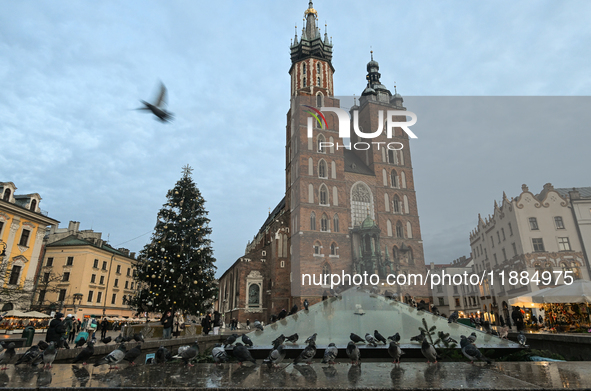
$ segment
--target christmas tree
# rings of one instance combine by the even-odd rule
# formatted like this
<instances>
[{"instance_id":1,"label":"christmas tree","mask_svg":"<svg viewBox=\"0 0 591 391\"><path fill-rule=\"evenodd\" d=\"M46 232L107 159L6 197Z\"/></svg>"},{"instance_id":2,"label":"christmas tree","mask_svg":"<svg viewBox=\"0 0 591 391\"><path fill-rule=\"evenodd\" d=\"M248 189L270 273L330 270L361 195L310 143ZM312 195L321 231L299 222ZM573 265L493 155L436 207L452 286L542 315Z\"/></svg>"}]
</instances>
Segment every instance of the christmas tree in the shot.
<instances>
[{"instance_id":1,"label":"christmas tree","mask_svg":"<svg viewBox=\"0 0 591 391\"><path fill-rule=\"evenodd\" d=\"M195 315L206 312L211 306L216 292L216 287L214 283L215 261L209 237L211 230L204 205L205 201L191 178L192 169L188 165L183 168L183 176L167 194L167 201L159 212L151 242L139 253L136 276L138 283L138 292L129 304L139 312L163 312L170 310Z\"/></svg>"}]
</instances>

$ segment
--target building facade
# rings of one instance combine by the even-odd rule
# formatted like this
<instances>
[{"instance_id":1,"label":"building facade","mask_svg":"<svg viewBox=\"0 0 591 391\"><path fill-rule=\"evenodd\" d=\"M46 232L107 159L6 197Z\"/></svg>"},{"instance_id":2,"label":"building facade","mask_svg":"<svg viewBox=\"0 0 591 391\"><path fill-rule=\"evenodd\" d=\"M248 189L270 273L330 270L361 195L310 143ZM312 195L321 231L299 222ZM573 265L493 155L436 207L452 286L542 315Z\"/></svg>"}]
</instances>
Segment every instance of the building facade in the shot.
<instances>
[{"instance_id":1,"label":"building facade","mask_svg":"<svg viewBox=\"0 0 591 391\"><path fill-rule=\"evenodd\" d=\"M17 189L13 182L0 182L0 255L0 271L2 280L1 301L0 306L2 311L7 311L12 309L29 310L34 289L34 283L43 247L43 238L48 227L60 224L57 220L48 217L39 207L41 196L37 193L22 195L14 194Z\"/></svg>"},{"instance_id":2,"label":"building facade","mask_svg":"<svg viewBox=\"0 0 591 391\"><path fill-rule=\"evenodd\" d=\"M470 234L470 241L476 274L493 272L492 278L486 277L480 288L481 311L493 322L497 322L500 314L506 319L510 314L509 299L542 289L563 284L565 271L575 279L589 279L588 267L585 259L571 203L548 182L539 194L535 195L524 184L520 195L509 200L503 192L503 199L500 205L495 201L493 214L484 219L479 215L477 227ZM510 280L510 275L513 271L519 273L519 278ZM526 272L527 278L521 278L522 272ZM554 272L563 271L560 276Z\"/></svg>"},{"instance_id":3,"label":"building facade","mask_svg":"<svg viewBox=\"0 0 591 391\"><path fill-rule=\"evenodd\" d=\"M340 108L340 101L334 97L332 54L333 47L327 33L322 34L317 24L317 13L311 2L304 15L305 21L300 37L295 36L290 47L291 57L290 77L291 87L290 107L287 113L286 144L285 197L271 214L242 257L220 278L220 307L226 316L245 321L247 312L260 304L261 318L266 319L284 309L288 310L295 304L301 308L304 298L314 304L330 291L330 281L321 280L325 274L377 274L380 282L377 287L384 290L391 287L381 285L389 274L426 273L408 136L401 128L395 128L391 138L384 132L367 143L355 133L351 137L351 149L344 148L345 141L339 137L338 117L332 113L324 112L324 122L313 122L309 112L326 108ZM385 128L384 112L404 112L403 99L398 93L393 94L380 82L379 65L371 53L371 60L367 65L367 86L350 112L364 131ZM429 300L428 289L423 286L406 284L393 289L405 300ZM390 143L397 143L396 150L384 147ZM314 283L307 283L303 275L309 275ZM398 121L406 121L406 116L401 115ZM345 281L346 286L354 283Z\"/></svg>"},{"instance_id":4,"label":"building facade","mask_svg":"<svg viewBox=\"0 0 591 391\"><path fill-rule=\"evenodd\" d=\"M53 228L46 239L45 253L37 282L37 287L32 306L41 311L59 311L74 315L81 319L90 315L114 317L131 317L136 314L128 306L127 301L136 294L136 283L133 278L135 254L123 248L115 249L101 239L101 233L90 230L79 230L79 222L70 222L68 228Z\"/></svg>"}]
</instances>

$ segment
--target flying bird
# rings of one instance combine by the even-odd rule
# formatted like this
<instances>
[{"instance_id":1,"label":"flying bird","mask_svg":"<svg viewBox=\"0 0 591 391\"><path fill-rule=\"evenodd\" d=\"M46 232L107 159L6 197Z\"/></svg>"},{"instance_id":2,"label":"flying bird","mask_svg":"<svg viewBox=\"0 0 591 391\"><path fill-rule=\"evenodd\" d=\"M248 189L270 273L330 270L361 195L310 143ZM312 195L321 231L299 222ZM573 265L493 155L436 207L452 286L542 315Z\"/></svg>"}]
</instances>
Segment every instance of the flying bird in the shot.
<instances>
[{"instance_id":1,"label":"flying bird","mask_svg":"<svg viewBox=\"0 0 591 391\"><path fill-rule=\"evenodd\" d=\"M162 122L169 122L173 119L174 115L163 107L166 105L167 95L167 89L161 81L159 92L157 98L153 104L147 102L143 100L139 100L144 106L136 110L146 110L151 112Z\"/></svg>"},{"instance_id":2,"label":"flying bird","mask_svg":"<svg viewBox=\"0 0 591 391\"><path fill-rule=\"evenodd\" d=\"M346 351L347 355L351 360L351 364L359 364L360 356L360 352L358 348L353 341L350 341L347 346Z\"/></svg>"},{"instance_id":3,"label":"flying bird","mask_svg":"<svg viewBox=\"0 0 591 391\"><path fill-rule=\"evenodd\" d=\"M77 363L81 361L83 362L83 365L86 365L87 360L94 355L94 345L92 342L88 342L86 347L78 354L73 362L73 363Z\"/></svg>"},{"instance_id":4,"label":"flying bird","mask_svg":"<svg viewBox=\"0 0 591 391\"><path fill-rule=\"evenodd\" d=\"M401 355L405 354L401 349L398 343L394 341L391 341L388 348L388 352L393 359L394 359L393 363L395 363L399 364Z\"/></svg>"},{"instance_id":5,"label":"flying bird","mask_svg":"<svg viewBox=\"0 0 591 391\"><path fill-rule=\"evenodd\" d=\"M435 349L427 340L428 339L423 339L422 345L421 346L421 350L422 354L426 357L428 361L426 362L430 363L432 361L437 364L437 353Z\"/></svg>"},{"instance_id":6,"label":"flying bird","mask_svg":"<svg viewBox=\"0 0 591 391\"><path fill-rule=\"evenodd\" d=\"M326 349L325 348L324 356L322 362L322 363L335 364L335 360L338 354L338 349L334 343L330 343Z\"/></svg>"},{"instance_id":7,"label":"flying bird","mask_svg":"<svg viewBox=\"0 0 591 391\"><path fill-rule=\"evenodd\" d=\"M467 358L473 363L476 360L486 361L489 365L492 361L487 358L464 336L462 336L460 343L462 354Z\"/></svg>"}]
</instances>

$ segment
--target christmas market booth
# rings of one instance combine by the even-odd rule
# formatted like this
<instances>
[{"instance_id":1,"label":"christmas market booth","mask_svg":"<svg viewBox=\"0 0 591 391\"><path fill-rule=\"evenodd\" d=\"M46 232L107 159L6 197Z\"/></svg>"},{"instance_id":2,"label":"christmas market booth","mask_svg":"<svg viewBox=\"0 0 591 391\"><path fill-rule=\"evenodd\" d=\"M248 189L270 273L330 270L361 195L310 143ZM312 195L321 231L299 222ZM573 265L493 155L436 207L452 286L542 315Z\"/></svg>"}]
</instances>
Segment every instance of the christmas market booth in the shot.
<instances>
[{"instance_id":1,"label":"christmas market booth","mask_svg":"<svg viewBox=\"0 0 591 391\"><path fill-rule=\"evenodd\" d=\"M43 332L47 327L51 316L36 311L24 312L17 310L10 310L4 314L0 323L0 333L7 334L20 333L26 327L30 325L34 327L37 332Z\"/></svg>"},{"instance_id":2,"label":"christmas market booth","mask_svg":"<svg viewBox=\"0 0 591 391\"><path fill-rule=\"evenodd\" d=\"M563 285L548 290L544 290L532 295L532 302L538 304L545 314L544 321L553 331L564 332L583 332L587 333L591 328L591 281L578 280L569 285Z\"/></svg>"}]
</instances>

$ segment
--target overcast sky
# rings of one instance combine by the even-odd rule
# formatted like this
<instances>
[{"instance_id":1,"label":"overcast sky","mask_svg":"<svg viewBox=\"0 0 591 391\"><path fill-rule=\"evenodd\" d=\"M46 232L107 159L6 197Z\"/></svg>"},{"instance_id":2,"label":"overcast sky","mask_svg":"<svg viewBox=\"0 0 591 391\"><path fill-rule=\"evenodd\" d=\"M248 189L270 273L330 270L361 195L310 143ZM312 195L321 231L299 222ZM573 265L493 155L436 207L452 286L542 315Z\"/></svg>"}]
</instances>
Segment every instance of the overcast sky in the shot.
<instances>
[{"instance_id":1,"label":"overcast sky","mask_svg":"<svg viewBox=\"0 0 591 391\"><path fill-rule=\"evenodd\" d=\"M289 107L289 46L296 25L300 36L306 1L16 1L0 0L0 177L17 185L17 194L36 192L44 198L39 206L66 227L71 219L102 233L113 246L139 251L148 241L167 192L181 176L181 166L190 164L210 214L218 276L243 253L246 245L284 194L285 117ZM589 165L589 98L508 99L417 98L439 96L582 96L591 95L590 1L370 1L314 1L321 27L326 23L334 45L335 95L358 95L363 91L370 46L379 65L383 83L392 90L395 81L408 109L420 116L411 148L426 262L444 263L469 253L468 232L476 226L478 213L488 215L505 190L510 197L518 195L524 182L536 194L547 181L558 187L590 186ZM160 79L169 89L169 108L177 118L170 124L162 124L143 112L134 110L141 99L152 100Z\"/></svg>"}]
</instances>

